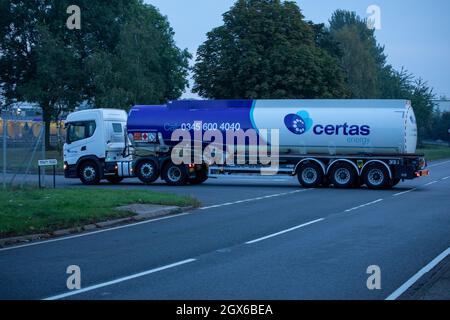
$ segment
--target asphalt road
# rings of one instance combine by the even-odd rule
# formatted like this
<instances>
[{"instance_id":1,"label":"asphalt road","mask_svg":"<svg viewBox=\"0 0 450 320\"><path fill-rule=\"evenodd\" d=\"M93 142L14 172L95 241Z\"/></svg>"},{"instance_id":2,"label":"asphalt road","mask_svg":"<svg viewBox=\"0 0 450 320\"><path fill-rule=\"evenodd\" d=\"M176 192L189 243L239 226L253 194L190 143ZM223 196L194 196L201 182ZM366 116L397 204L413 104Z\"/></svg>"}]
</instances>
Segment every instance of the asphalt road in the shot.
<instances>
[{"instance_id":1,"label":"asphalt road","mask_svg":"<svg viewBox=\"0 0 450 320\"><path fill-rule=\"evenodd\" d=\"M144 186L133 180L120 186L102 185L103 188L140 188L195 196L202 202L202 207L187 214L105 231L14 248L0 249L0 299L289 299L385 299L413 275L450 246L450 160L431 164L432 176L406 182L389 191L320 189L303 190L293 178L225 177L211 180L203 185L172 188L159 183L152 186ZM81 291L69 291L66 286L66 267L77 264L81 270ZM373 265L379 266L381 271L381 290L367 289L367 268ZM79 181L58 179L58 186L80 186Z\"/></svg>"}]
</instances>

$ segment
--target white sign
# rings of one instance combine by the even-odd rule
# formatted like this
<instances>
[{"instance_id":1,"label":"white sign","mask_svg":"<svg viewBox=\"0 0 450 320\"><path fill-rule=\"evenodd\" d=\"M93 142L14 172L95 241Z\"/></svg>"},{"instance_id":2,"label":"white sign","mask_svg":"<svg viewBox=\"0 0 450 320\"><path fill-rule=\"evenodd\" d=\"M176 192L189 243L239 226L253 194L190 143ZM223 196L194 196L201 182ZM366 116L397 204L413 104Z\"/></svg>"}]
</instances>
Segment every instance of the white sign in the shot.
<instances>
[{"instance_id":1,"label":"white sign","mask_svg":"<svg viewBox=\"0 0 450 320\"><path fill-rule=\"evenodd\" d=\"M47 159L45 160L38 160L38 166L56 166L58 162L57 161L56 159Z\"/></svg>"}]
</instances>

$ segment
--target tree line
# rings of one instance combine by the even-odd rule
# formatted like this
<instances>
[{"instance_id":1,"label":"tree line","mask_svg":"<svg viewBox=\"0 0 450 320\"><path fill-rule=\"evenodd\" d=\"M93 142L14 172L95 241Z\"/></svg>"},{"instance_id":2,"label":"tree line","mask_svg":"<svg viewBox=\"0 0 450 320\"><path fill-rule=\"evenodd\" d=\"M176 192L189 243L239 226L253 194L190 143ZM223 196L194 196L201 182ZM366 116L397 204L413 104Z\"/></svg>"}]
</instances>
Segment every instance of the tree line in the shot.
<instances>
[{"instance_id":1,"label":"tree line","mask_svg":"<svg viewBox=\"0 0 450 320\"><path fill-rule=\"evenodd\" d=\"M42 107L44 120L47 126L63 112L71 111L81 102L86 101L95 106L127 109L136 104L156 104L179 98L188 86L188 75L192 70L194 82L193 91L205 98L217 99L308 98L408 99L412 101L418 121L420 138L432 136L433 120L433 92L426 82L404 70L396 70L388 63L383 47L378 44L374 30L368 28L366 21L353 12L336 10L327 25L306 21L298 5L292 1L270 0L237 0L228 12L224 13L222 25L208 32L206 41L198 48L196 60L193 67L189 67L190 53L177 47L173 39L174 33L167 19L153 6L138 0L87 1L83 0L0 0L0 88L5 98L4 104L16 101L36 102ZM81 30L71 30L66 27L67 7L74 4L81 8Z\"/></svg>"}]
</instances>

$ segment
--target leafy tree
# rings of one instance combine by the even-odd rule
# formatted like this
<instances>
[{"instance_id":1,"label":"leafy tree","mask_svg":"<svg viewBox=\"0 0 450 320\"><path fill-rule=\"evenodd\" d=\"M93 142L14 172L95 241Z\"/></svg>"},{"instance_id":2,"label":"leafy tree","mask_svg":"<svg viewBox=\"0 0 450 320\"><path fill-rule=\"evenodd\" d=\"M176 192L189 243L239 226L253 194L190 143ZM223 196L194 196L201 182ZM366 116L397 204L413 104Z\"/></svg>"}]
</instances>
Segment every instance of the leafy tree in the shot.
<instances>
[{"instance_id":1,"label":"leafy tree","mask_svg":"<svg viewBox=\"0 0 450 320\"><path fill-rule=\"evenodd\" d=\"M133 103L142 102L151 103L174 98L180 95L186 85L187 55L176 47L173 41L173 33L166 19L152 6L143 4L142 0L111 0L107 2L82 0L0 0L0 88L9 102L24 100L39 103L43 111L43 119L46 124L46 144L49 145L49 123L58 117L61 111L72 110L76 104L88 100L99 107L108 102L108 107L127 108ZM66 27L67 7L74 4L81 8L81 30L70 30ZM111 66L109 73L105 73L107 66ZM107 98L111 88L111 98Z\"/></svg>"},{"instance_id":2,"label":"leafy tree","mask_svg":"<svg viewBox=\"0 0 450 320\"><path fill-rule=\"evenodd\" d=\"M160 15L154 7L148 6L143 10L135 14L131 20L124 25L118 37L118 43L113 52L98 51L88 58L88 73L94 75L92 83L96 90L94 98L97 105L127 107L141 103L162 103L170 99L175 99L179 98L188 84L187 79L190 54L186 50L182 51L176 47L173 38L173 32L166 18Z\"/></svg>"},{"instance_id":3,"label":"leafy tree","mask_svg":"<svg viewBox=\"0 0 450 320\"><path fill-rule=\"evenodd\" d=\"M345 97L347 93L342 72L332 56L316 45L314 29L306 22L299 8L294 2L275 0L238 0L230 10L223 15L224 24L208 33L206 41L199 47L194 72L195 84L193 90L206 98L322 98Z\"/></svg>"},{"instance_id":4,"label":"leafy tree","mask_svg":"<svg viewBox=\"0 0 450 320\"><path fill-rule=\"evenodd\" d=\"M378 46L373 30L367 28L367 22L356 15L356 13L343 10L336 10L330 20L330 33L334 41L338 46L341 53L340 60L341 66L345 72L352 98L376 98L380 96L379 87L378 88L380 72L386 63L386 58L383 52L385 48Z\"/></svg>"},{"instance_id":5,"label":"leafy tree","mask_svg":"<svg viewBox=\"0 0 450 320\"><path fill-rule=\"evenodd\" d=\"M448 141L449 139L449 135L448 131L450 128L450 112L435 112L433 115L432 127L433 129L431 133L430 138L434 139L435 140L439 140Z\"/></svg>"},{"instance_id":6,"label":"leafy tree","mask_svg":"<svg viewBox=\"0 0 450 320\"><path fill-rule=\"evenodd\" d=\"M358 98L404 99L411 100L417 119L418 126L419 142L430 136L432 129L432 118L434 94L432 89L421 78L417 79L403 68L399 71L395 70L391 65L387 64L387 58L384 52L384 47L378 44L375 37L374 30L367 28L367 23L353 12L337 10L333 15L330 21L330 34L333 42L321 40L322 46L340 60L341 65L347 75L346 79L351 92L351 98ZM340 50L335 53L331 50L336 42ZM326 34L326 30L321 33Z\"/></svg>"},{"instance_id":7,"label":"leafy tree","mask_svg":"<svg viewBox=\"0 0 450 320\"><path fill-rule=\"evenodd\" d=\"M432 117L433 113L434 105L433 101L435 96L433 92L432 88L430 88L426 82L420 78L413 81L412 85L412 89L408 98L411 102L417 119L418 131L419 139L419 143L422 143L423 139L430 137L433 130L432 123Z\"/></svg>"}]
</instances>

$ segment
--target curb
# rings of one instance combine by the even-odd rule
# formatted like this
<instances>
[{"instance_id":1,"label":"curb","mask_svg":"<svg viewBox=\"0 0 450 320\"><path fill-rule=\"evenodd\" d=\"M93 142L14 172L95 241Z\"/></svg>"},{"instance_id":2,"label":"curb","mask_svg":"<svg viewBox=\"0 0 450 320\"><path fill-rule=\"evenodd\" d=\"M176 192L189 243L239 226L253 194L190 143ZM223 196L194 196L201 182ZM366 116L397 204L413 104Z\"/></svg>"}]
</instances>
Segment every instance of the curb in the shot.
<instances>
[{"instance_id":1,"label":"curb","mask_svg":"<svg viewBox=\"0 0 450 320\"><path fill-rule=\"evenodd\" d=\"M179 214L185 212L187 212L196 208L195 206L190 206L186 207L177 207L175 208L158 210L154 212L146 214L134 215L129 217L105 221L72 228L62 229L46 233L34 234L0 239L0 248L11 246L17 244L25 244L34 241L66 236L83 232L87 233L101 229L105 229L128 224L149 220L166 216Z\"/></svg>"}]
</instances>

